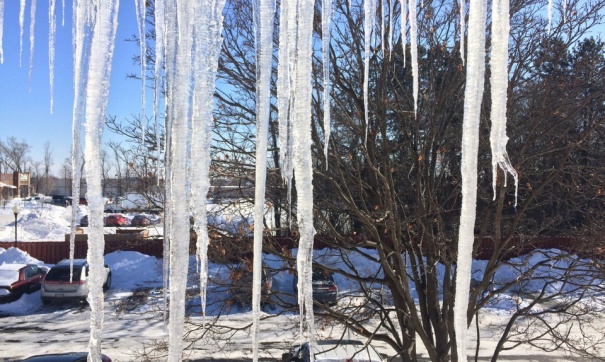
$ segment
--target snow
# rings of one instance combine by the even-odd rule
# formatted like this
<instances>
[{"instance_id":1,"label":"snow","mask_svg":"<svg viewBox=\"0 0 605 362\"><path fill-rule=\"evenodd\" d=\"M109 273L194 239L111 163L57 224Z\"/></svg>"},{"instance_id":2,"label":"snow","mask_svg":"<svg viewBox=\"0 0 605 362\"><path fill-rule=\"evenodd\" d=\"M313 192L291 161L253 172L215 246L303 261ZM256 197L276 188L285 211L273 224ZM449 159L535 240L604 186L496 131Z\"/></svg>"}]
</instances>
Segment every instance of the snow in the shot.
<instances>
[{"instance_id":1,"label":"snow","mask_svg":"<svg viewBox=\"0 0 605 362\"><path fill-rule=\"evenodd\" d=\"M114 359L137 360L132 355L134 350L142 348L143 344L167 339L162 312L163 260L131 251L121 251L104 255L104 261L112 269L112 286L105 295L103 339L103 352ZM11 339L18 339L20 343L4 343L0 356L19 359L39 352L62 352L67 342L76 350L86 349L89 309L81 304L55 302L48 306L42 305L39 292L23 295L19 300L8 304L0 304L0 328L18 323L21 329ZM494 290L518 278L520 274L533 270L532 279L522 284L515 284L512 290L499 296L482 309L480 323L482 330L481 357L489 356L510 314L531 301L531 296L547 285L548 291L564 291L570 296L581 293L573 286L578 282L588 285L598 286L605 282L602 275L595 275L587 282L586 275L571 275L576 279L568 284L553 283L556 277L569 272L571 263L585 260L577 258L560 258L562 251L553 250L539 250L534 254L513 258L498 270L491 282ZM207 316L211 318L221 315L221 323L245 329L230 341L226 350L209 346L192 352L191 358L252 358L251 349L253 341L245 326L250 325L251 307L224 309L224 301L229 295L224 286L228 281L232 265L209 262L208 268L209 287ZM284 310L277 306L274 310L261 313L260 338L265 348L273 348L270 352L275 356L287 351L287 345L296 345L299 337L296 326L299 313ZM358 252L324 249L315 251L312 257L315 262L350 272L348 265L365 265L359 271L361 276L381 275L380 265L370 262ZM284 260L276 256L263 254L263 260L269 267L279 271L273 277L273 291L293 295L293 274L283 269ZM45 234L62 234L68 229L67 219L70 213L66 208L45 204L50 210L45 209L44 217L32 219L30 223L40 222L60 229ZM48 267L52 266L34 258L18 249L0 249L0 263L30 263ZM353 300L360 294L359 285L337 273L334 278L343 297ZM528 347L512 350L511 355L538 355L553 361L566 361L564 353L547 353ZM195 256L189 256L186 264L189 271L186 290L195 291L198 285ZM316 328L317 339L333 338L343 332L336 324L328 328ZM187 317L199 324L207 319L200 314L199 299L193 299L186 304L195 312ZM472 260L472 279L481 280L489 262ZM0 210L0 229L12 228L12 215L9 207ZM147 302L131 306L128 302L142 290L148 292ZM23 214L33 215L41 206L33 202L25 202ZM593 295L584 299L597 304L602 311L605 306L604 296ZM393 356L395 351L378 342L371 342L382 353ZM370 249L358 250L377 259L377 251ZM47 343L42 350L39 342L49 338L57 339L56 343ZM437 272L440 278L444 276L445 266L437 265ZM238 219L236 214L230 215L226 212L219 219ZM469 346L475 337L474 328L469 333ZM294 303L296 298L285 296L287 301ZM56 330L62 330L65 337L57 336ZM319 315L318 324L327 323ZM412 296L417 302L419 296L413 291ZM293 248L292 254L295 258L299 251ZM423 346L418 345L419 353L423 353ZM355 334L347 338L360 339ZM349 259L348 264L344 262L344 257Z\"/></svg>"}]
</instances>

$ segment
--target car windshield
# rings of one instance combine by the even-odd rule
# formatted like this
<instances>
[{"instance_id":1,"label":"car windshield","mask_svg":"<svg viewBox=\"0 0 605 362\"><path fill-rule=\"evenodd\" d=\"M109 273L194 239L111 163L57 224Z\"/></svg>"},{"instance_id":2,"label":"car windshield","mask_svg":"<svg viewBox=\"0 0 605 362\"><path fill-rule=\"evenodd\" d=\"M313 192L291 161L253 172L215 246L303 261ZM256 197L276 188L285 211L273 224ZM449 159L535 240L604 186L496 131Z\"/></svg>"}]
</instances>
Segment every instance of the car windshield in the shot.
<instances>
[{"instance_id":1,"label":"car windshield","mask_svg":"<svg viewBox=\"0 0 605 362\"><path fill-rule=\"evenodd\" d=\"M50 281L70 281L70 268L68 267L66 268L51 268L46 277L45 280ZM73 269L73 280L80 280L81 272L81 268L75 267Z\"/></svg>"},{"instance_id":2,"label":"car windshield","mask_svg":"<svg viewBox=\"0 0 605 362\"><path fill-rule=\"evenodd\" d=\"M333 279L331 276L331 274L322 270L315 270L313 271L312 280L315 281L332 281Z\"/></svg>"}]
</instances>

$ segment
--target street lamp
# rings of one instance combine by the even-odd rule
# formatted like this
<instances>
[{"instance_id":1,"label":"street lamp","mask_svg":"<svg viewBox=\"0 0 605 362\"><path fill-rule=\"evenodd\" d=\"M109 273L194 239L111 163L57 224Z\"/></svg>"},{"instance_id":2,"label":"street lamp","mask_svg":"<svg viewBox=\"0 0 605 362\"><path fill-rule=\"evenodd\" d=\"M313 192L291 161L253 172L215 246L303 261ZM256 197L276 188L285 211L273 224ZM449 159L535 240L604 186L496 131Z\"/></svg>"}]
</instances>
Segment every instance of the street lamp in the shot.
<instances>
[{"instance_id":1,"label":"street lamp","mask_svg":"<svg viewBox=\"0 0 605 362\"><path fill-rule=\"evenodd\" d=\"M20 210L18 202L16 202L13 204L12 211L13 212L15 219L15 248L17 248L17 217Z\"/></svg>"}]
</instances>

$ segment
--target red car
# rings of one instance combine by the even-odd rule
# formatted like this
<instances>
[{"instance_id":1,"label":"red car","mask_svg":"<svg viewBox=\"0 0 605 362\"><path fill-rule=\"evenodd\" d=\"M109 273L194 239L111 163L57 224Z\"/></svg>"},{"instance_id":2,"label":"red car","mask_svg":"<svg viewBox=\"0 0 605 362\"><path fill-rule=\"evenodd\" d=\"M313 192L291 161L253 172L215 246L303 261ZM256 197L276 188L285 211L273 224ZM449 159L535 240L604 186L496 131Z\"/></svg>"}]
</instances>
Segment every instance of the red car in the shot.
<instances>
[{"instance_id":1,"label":"red car","mask_svg":"<svg viewBox=\"0 0 605 362\"><path fill-rule=\"evenodd\" d=\"M117 226L117 227L121 226L125 226L129 225L127 218L120 214L111 214L105 217L105 226Z\"/></svg>"},{"instance_id":2,"label":"red car","mask_svg":"<svg viewBox=\"0 0 605 362\"><path fill-rule=\"evenodd\" d=\"M12 302L20 298L23 293L31 293L40 289L41 283L47 272L47 269L33 264L2 264L0 267L0 304Z\"/></svg>"}]
</instances>

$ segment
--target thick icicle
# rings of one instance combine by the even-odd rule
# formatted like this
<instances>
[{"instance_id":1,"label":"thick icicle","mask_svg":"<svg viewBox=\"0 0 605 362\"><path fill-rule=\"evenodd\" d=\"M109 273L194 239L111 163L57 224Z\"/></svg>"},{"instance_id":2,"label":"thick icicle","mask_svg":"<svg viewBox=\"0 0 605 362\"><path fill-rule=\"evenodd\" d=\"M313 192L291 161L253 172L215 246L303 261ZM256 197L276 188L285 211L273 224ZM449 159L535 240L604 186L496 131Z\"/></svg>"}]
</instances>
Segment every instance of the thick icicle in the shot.
<instances>
[{"instance_id":1,"label":"thick icicle","mask_svg":"<svg viewBox=\"0 0 605 362\"><path fill-rule=\"evenodd\" d=\"M28 73L30 85L30 93L31 91L31 86L33 67L34 52L35 36L35 22L36 16L35 16L37 5L37 0L32 0L30 10L30 29L29 27L30 50L29 71Z\"/></svg>"},{"instance_id":2,"label":"thick icicle","mask_svg":"<svg viewBox=\"0 0 605 362\"><path fill-rule=\"evenodd\" d=\"M86 163L87 196L90 212L89 219L90 223L89 244L87 259L90 265L90 291L87 299L91 309L89 348L89 361L101 361L101 337L103 325L104 307L103 285L104 279L104 260L103 203L101 183L102 178L100 161L101 137L109 91L109 82L111 71L117 24L118 0L105 0L97 5L93 29L90 51L90 60L87 66L86 103L86 149L85 153ZM76 205L78 200L73 200Z\"/></svg>"},{"instance_id":3,"label":"thick icicle","mask_svg":"<svg viewBox=\"0 0 605 362\"><path fill-rule=\"evenodd\" d=\"M322 0L322 45L323 67L323 82L324 86L323 95L323 107L324 113L323 117L324 127L324 151L326 166L326 170L328 166L329 139L330 141L331 128L330 124L331 120L331 112L330 97L331 93L330 70L330 33L332 9L332 0Z\"/></svg>"},{"instance_id":4,"label":"thick icicle","mask_svg":"<svg viewBox=\"0 0 605 362\"><path fill-rule=\"evenodd\" d=\"M170 27L178 30L178 36L170 40L175 42L173 49L176 51L175 63L167 64L167 67L175 66L173 77L167 86L171 91L171 100L168 111L171 115L172 130L171 149L171 195L170 258L169 294L170 292L169 315L168 362L182 361L185 306L185 295L188 267L189 223L188 211L189 205L187 187L188 149L190 145L189 135L189 124L191 117L192 75L192 54L194 33L195 9L195 2L176 0L176 13L170 8L166 8L166 17L169 22L173 23Z\"/></svg>"},{"instance_id":5,"label":"thick icicle","mask_svg":"<svg viewBox=\"0 0 605 362\"><path fill-rule=\"evenodd\" d=\"M365 134L364 142L366 143L369 126L369 93L368 89L369 85L370 62L371 42L372 33L376 18L376 0L366 0L364 3L364 71L363 88L364 110Z\"/></svg>"},{"instance_id":6,"label":"thick icicle","mask_svg":"<svg viewBox=\"0 0 605 362\"><path fill-rule=\"evenodd\" d=\"M22 62L23 40L24 28L24 20L25 12L26 0L20 0L19 16L20 36L19 58L19 65L21 68Z\"/></svg>"},{"instance_id":7,"label":"thick icicle","mask_svg":"<svg viewBox=\"0 0 605 362\"><path fill-rule=\"evenodd\" d=\"M307 329L307 338L313 351L315 336L312 291L311 284L313 243L315 232L313 224L313 198L311 146L312 141L311 134L311 100L312 90L311 85L313 17L313 12L308 10L313 8L313 0L298 0L296 12L298 16L297 29L297 37L298 41L295 56L293 62L295 71L294 86L296 96L294 100L293 136L294 142L294 170L296 178L297 194L297 216L299 235L299 245L297 257L298 283L298 300L300 308L301 322L301 330L305 325ZM312 353L311 362L315 361ZM304 339L303 333L300 337Z\"/></svg>"},{"instance_id":8,"label":"thick icicle","mask_svg":"<svg viewBox=\"0 0 605 362\"><path fill-rule=\"evenodd\" d=\"M418 99L418 89L419 85L418 74L418 65L417 32L417 4L416 0L409 0L408 10L409 12L410 34L411 62L412 60L413 87L414 111L415 117L417 113Z\"/></svg>"},{"instance_id":9,"label":"thick icicle","mask_svg":"<svg viewBox=\"0 0 605 362\"><path fill-rule=\"evenodd\" d=\"M379 0L380 2L381 16L381 32L380 36L381 52L384 57L385 49L385 45L386 33L386 29L385 25L386 21L385 16L386 18L385 6L386 0Z\"/></svg>"},{"instance_id":10,"label":"thick icicle","mask_svg":"<svg viewBox=\"0 0 605 362\"><path fill-rule=\"evenodd\" d=\"M507 154L506 147L508 139L506 132L506 126L507 118L506 114L507 104L508 74L508 39L510 30L509 15L509 0L493 0L492 5L492 45L490 62L491 66L491 79L490 83L491 95L491 126L490 139L492 154L492 181L494 196L494 200L496 197L496 187L498 168L501 168L504 172L505 185L508 172L514 177L516 190L518 185L518 177L516 171L512 165ZM515 206L517 198L515 196Z\"/></svg>"},{"instance_id":11,"label":"thick icicle","mask_svg":"<svg viewBox=\"0 0 605 362\"><path fill-rule=\"evenodd\" d=\"M3 30L4 10L4 0L0 0L0 64L2 64L4 60L3 47Z\"/></svg>"},{"instance_id":12,"label":"thick icicle","mask_svg":"<svg viewBox=\"0 0 605 362\"><path fill-rule=\"evenodd\" d=\"M401 15L400 13L401 29L401 40L403 52L403 57L404 61L403 64L405 68L406 62L406 49L407 39L406 35L407 31L407 11L406 0L398 0L400 1Z\"/></svg>"},{"instance_id":13,"label":"thick icicle","mask_svg":"<svg viewBox=\"0 0 605 362\"><path fill-rule=\"evenodd\" d=\"M466 334L468 322L467 318L474 233L474 228L476 212L477 186L477 165L479 134L480 112L484 86L485 58L485 42L486 2L481 0L472 0L470 4L468 40L469 38L468 49L463 124L461 163L462 189L462 200L459 232L454 311L454 327L456 335L456 343L458 355L460 361L466 360L467 350L466 352L467 340Z\"/></svg>"},{"instance_id":14,"label":"thick icicle","mask_svg":"<svg viewBox=\"0 0 605 362\"><path fill-rule=\"evenodd\" d=\"M141 147L145 149L145 127L147 122L145 109L146 107L146 68L147 64L146 59L146 54L147 50L146 45L145 22L146 10L146 5L147 1L143 0L135 0L136 13L139 37L140 59L141 85Z\"/></svg>"},{"instance_id":15,"label":"thick icicle","mask_svg":"<svg viewBox=\"0 0 605 362\"><path fill-rule=\"evenodd\" d=\"M462 62L463 65L465 61L465 39L466 17L466 1L464 0L459 0L460 12L460 51Z\"/></svg>"},{"instance_id":16,"label":"thick icicle","mask_svg":"<svg viewBox=\"0 0 605 362\"><path fill-rule=\"evenodd\" d=\"M218 61L222 44L222 39L221 35L223 22L222 12L225 1L221 0L207 4L197 4L195 30L194 77L192 129L191 155L192 191L192 209L195 220L195 229L197 236L197 256L199 264L200 294L203 315L205 313L208 270L208 260L207 253L209 241L207 223L206 202L210 185L209 176L209 169L211 161L210 148L212 137L213 113L213 100Z\"/></svg>"},{"instance_id":17,"label":"thick icicle","mask_svg":"<svg viewBox=\"0 0 605 362\"><path fill-rule=\"evenodd\" d=\"M253 345L253 361L258 361L259 332L262 273L262 248L264 225L263 219L264 215L265 193L267 166L268 130L271 102L271 83L272 61L274 0L253 0L253 7L256 54L256 140L255 191L254 210L253 273L252 311L253 319L252 333Z\"/></svg>"},{"instance_id":18,"label":"thick icicle","mask_svg":"<svg viewBox=\"0 0 605 362\"><path fill-rule=\"evenodd\" d=\"M90 5L88 1L80 0L74 3L72 11L73 15L72 33L74 72L74 100L72 112L72 157L71 161L72 169L72 190L73 192L76 178L74 172L80 172L80 167L76 163L81 157L81 144L82 124L85 120L85 105L87 77L85 71L90 51L90 40L92 32L87 28L90 24L88 22L88 6ZM70 230L70 244L69 248L70 268L70 281L73 275L73 264L76 229L76 211L72 204L72 212ZM79 194L79 182L76 186Z\"/></svg>"},{"instance_id":19,"label":"thick icicle","mask_svg":"<svg viewBox=\"0 0 605 362\"><path fill-rule=\"evenodd\" d=\"M54 73L55 51L56 22L56 17L55 13L56 9L56 0L49 0L49 45L48 43L49 51L49 74L50 96L50 113L52 114L53 110L54 94Z\"/></svg>"},{"instance_id":20,"label":"thick icicle","mask_svg":"<svg viewBox=\"0 0 605 362\"><path fill-rule=\"evenodd\" d=\"M288 220L290 220L291 199L291 192L293 172L293 129L292 125L293 109L293 104L295 96L293 86L293 64L296 46L296 2L281 1L280 18L279 51L278 73L277 88L278 105L279 154L279 158L281 175L286 184L288 205L289 209L288 216Z\"/></svg>"}]
</instances>

